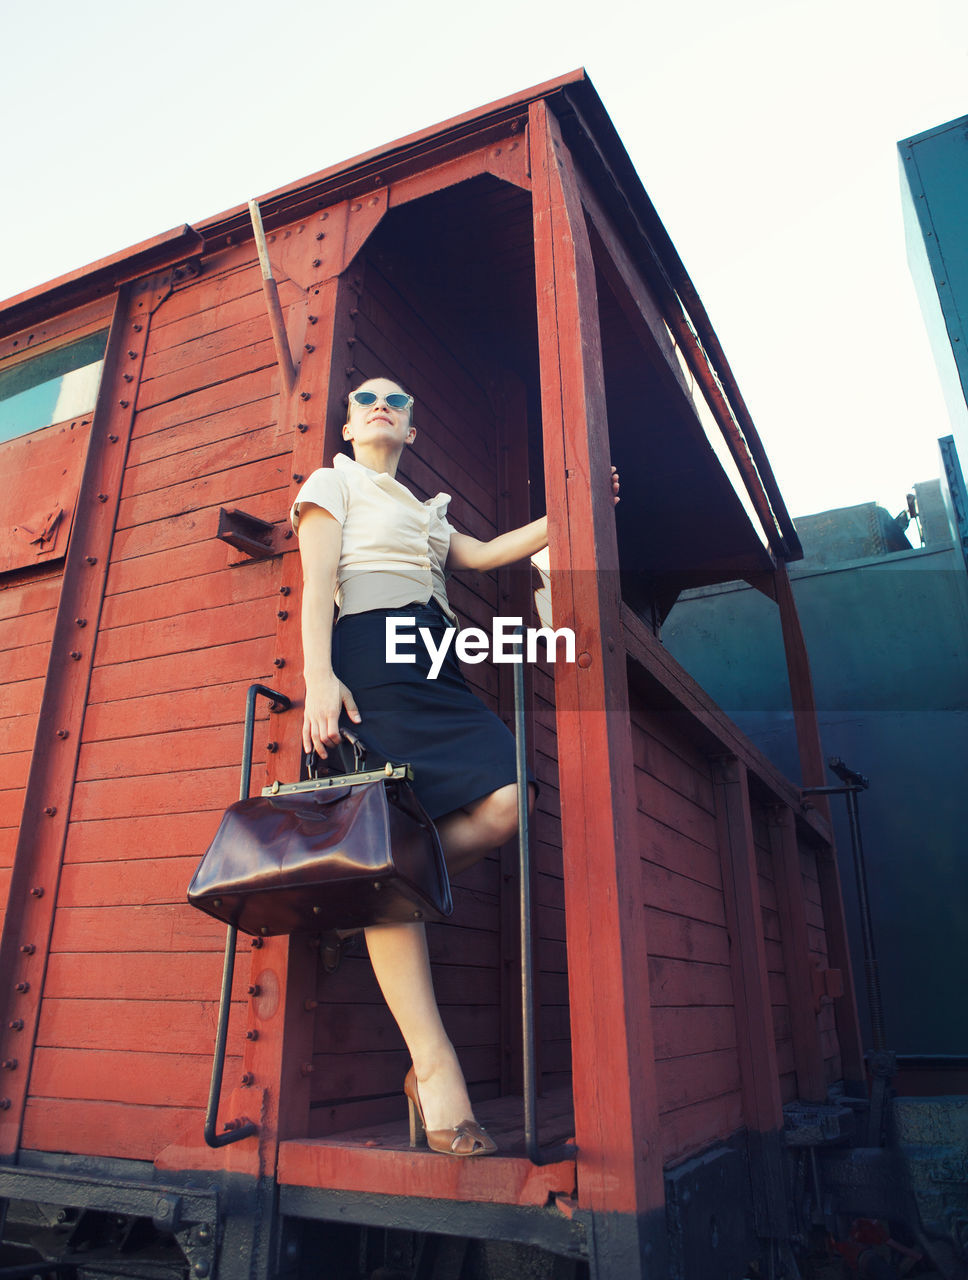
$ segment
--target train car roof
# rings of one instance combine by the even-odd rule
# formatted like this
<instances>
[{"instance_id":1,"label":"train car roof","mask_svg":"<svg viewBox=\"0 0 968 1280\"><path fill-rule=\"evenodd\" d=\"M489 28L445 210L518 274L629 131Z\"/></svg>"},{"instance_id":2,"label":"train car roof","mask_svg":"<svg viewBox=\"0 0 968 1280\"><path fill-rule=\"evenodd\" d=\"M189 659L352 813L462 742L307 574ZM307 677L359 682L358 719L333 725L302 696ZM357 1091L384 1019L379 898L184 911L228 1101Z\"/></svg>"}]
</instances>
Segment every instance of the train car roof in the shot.
<instances>
[{"instance_id":1,"label":"train car roof","mask_svg":"<svg viewBox=\"0 0 968 1280\"><path fill-rule=\"evenodd\" d=\"M585 172L665 314L683 314L694 334L730 421L719 420L748 491L755 496L769 551L788 561L802 558L802 549L760 438L701 300L598 95L583 68L449 119L275 190L258 199L266 229L294 220L324 205L352 197L441 163L462 151L526 126L530 104L543 99L552 106L567 144ZM190 226L182 225L0 303L0 337L42 320L47 315L111 293L124 282L251 236L248 205L242 204Z\"/></svg>"}]
</instances>

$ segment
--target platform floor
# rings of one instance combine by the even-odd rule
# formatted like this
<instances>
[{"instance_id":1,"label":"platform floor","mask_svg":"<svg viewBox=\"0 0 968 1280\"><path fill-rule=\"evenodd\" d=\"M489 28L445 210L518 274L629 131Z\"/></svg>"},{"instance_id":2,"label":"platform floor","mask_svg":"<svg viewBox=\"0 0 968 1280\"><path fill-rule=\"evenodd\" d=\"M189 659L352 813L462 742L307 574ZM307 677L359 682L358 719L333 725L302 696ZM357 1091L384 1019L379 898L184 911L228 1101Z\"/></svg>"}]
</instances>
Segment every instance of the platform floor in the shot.
<instances>
[{"instance_id":1,"label":"platform floor","mask_svg":"<svg viewBox=\"0 0 968 1280\"><path fill-rule=\"evenodd\" d=\"M280 1144L278 1175L281 1184L353 1191L462 1200L488 1200L496 1203L544 1205L557 1197L568 1199L574 1194L576 1177L572 1096L567 1088L538 1098L538 1145L547 1164L533 1165L526 1155L522 1098L506 1097L474 1104L477 1118L498 1144L498 1152L488 1157L458 1158L421 1149L410 1150L407 1117L316 1139L291 1140Z\"/></svg>"}]
</instances>

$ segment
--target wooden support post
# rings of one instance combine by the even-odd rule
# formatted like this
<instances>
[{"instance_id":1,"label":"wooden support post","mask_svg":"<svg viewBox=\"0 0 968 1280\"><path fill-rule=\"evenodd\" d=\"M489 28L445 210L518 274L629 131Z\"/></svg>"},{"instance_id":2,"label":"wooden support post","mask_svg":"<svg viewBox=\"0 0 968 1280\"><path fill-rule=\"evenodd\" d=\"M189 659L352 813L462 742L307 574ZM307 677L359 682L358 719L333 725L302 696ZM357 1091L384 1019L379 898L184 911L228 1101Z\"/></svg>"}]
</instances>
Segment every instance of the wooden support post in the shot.
<instances>
[{"instance_id":1,"label":"wooden support post","mask_svg":"<svg viewBox=\"0 0 968 1280\"><path fill-rule=\"evenodd\" d=\"M818 872L830 964L843 972L844 994L835 1004L843 1077L852 1088L862 1090L866 1076L840 881L835 851L831 845L818 858ZM775 571L774 579L788 669L803 787L825 786L825 767L807 651L786 565L780 561ZM830 806L827 796L813 796L809 802L830 822Z\"/></svg>"},{"instance_id":2,"label":"wooden support post","mask_svg":"<svg viewBox=\"0 0 968 1280\"><path fill-rule=\"evenodd\" d=\"M789 1001L798 1097L804 1101L823 1102L826 1098L823 1056L819 1035L814 996L803 884L795 816L787 806L777 806L770 814L769 833L780 922L785 974Z\"/></svg>"},{"instance_id":3,"label":"wooden support post","mask_svg":"<svg viewBox=\"0 0 968 1280\"><path fill-rule=\"evenodd\" d=\"M801 766L802 787L824 786L826 781L824 756L817 721L815 701L808 655L787 569L784 562L778 561L774 578L786 659L795 727ZM829 822L830 811L826 796L818 796L812 801Z\"/></svg>"},{"instance_id":4,"label":"wooden support post","mask_svg":"<svg viewBox=\"0 0 968 1280\"><path fill-rule=\"evenodd\" d=\"M246 1043L244 1069L267 1086L263 1131L263 1161L266 1168L274 1167L275 1147L268 1149L265 1144L308 1135L309 1128L319 950L310 948L305 937L267 939L263 949L253 953L252 983L261 993L252 1003L259 1040ZM313 341L302 362L294 394L279 400L279 428L291 446L293 498L305 477L324 463L330 465L341 441L339 429L344 419L349 345L355 325L351 314L358 296L345 272L315 284L308 293ZM303 694L300 628L302 579L297 540L292 538L280 569L280 616L277 627L276 656L282 663L279 688L294 700L291 712L270 719L270 734L276 743L276 751L267 755L267 784L296 780L300 776Z\"/></svg>"},{"instance_id":5,"label":"wooden support post","mask_svg":"<svg viewBox=\"0 0 968 1280\"><path fill-rule=\"evenodd\" d=\"M729 935L744 1113L750 1144L750 1162L757 1232L776 1239L788 1234L779 1137L783 1124L775 1042L746 766L733 756L713 761L713 776L723 874L725 910Z\"/></svg>"},{"instance_id":6,"label":"wooden support post","mask_svg":"<svg viewBox=\"0 0 968 1280\"><path fill-rule=\"evenodd\" d=\"M644 1232L664 1216L665 1203L642 900L625 652L622 639L617 548L609 476L609 449L594 269L573 164L553 115L543 101L531 106L530 137L543 432L555 625L575 629L577 664L555 665L573 1067L579 1204L595 1212L623 1215L638 1242L637 1274L644 1274ZM653 1253L648 1274L661 1272L661 1260Z\"/></svg>"}]
</instances>

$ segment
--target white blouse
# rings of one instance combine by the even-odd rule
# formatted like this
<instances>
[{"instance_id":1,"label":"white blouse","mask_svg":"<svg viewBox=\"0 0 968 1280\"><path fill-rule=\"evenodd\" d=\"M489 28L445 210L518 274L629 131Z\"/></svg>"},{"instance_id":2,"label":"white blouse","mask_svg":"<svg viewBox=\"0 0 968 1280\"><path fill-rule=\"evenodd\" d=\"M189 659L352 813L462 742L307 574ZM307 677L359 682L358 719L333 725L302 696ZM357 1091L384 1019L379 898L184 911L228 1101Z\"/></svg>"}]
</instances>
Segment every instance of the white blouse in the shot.
<instances>
[{"instance_id":1,"label":"white blouse","mask_svg":"<svg viewBox=\"0 0 968 1280\"><path fill-rule=\"evenodd\" d=\"M457 621L447 599L444 569L453 528L445 517L451 496L442 492L422 503L399 481L385 473L375 472L343 454L336 454L333 467L315 470L300 488L291 511L292 526L297 532L302 505L315 504L332 514L342 526L342 541L337 576L336 602L342 615L377 609L397 608L429 600L432 594L449 617Z\"/></svg>"}]
</instances>

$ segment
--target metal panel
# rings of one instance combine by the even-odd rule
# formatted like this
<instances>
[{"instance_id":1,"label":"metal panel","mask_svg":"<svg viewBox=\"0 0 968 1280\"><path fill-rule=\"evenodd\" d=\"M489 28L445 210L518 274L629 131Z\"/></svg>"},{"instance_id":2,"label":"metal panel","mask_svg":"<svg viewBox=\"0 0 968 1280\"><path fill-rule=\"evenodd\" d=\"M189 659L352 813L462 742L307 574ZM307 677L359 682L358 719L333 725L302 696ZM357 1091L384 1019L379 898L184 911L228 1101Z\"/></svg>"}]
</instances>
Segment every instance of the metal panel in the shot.
<instances>
[{"instance_id":1,"label":"metal panel","mask_svg":"<svg viewBox=\"0 0 968 1280\"><path fill-rule=\"evenodd\" d=\"M899 142L902 194L909 259L959 448L964 454L968 449L968 236L968 115Z\"/></svg>"}]
</instances>

